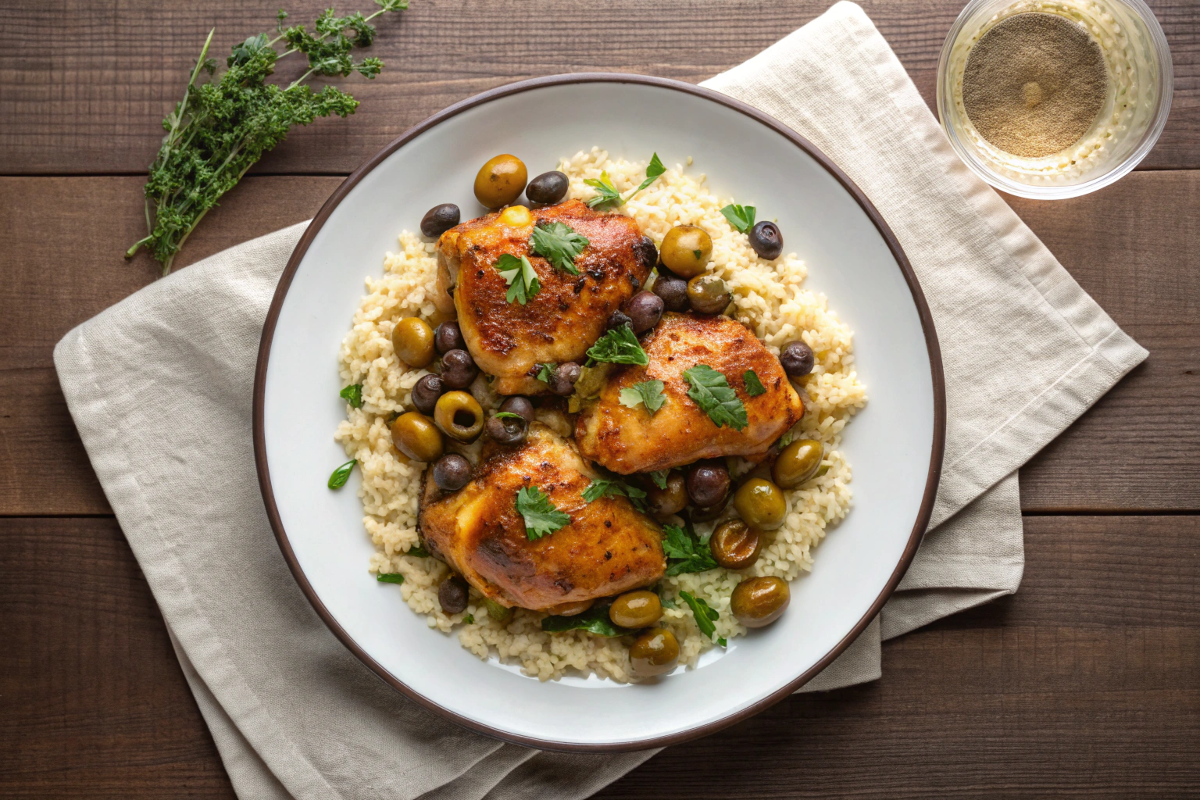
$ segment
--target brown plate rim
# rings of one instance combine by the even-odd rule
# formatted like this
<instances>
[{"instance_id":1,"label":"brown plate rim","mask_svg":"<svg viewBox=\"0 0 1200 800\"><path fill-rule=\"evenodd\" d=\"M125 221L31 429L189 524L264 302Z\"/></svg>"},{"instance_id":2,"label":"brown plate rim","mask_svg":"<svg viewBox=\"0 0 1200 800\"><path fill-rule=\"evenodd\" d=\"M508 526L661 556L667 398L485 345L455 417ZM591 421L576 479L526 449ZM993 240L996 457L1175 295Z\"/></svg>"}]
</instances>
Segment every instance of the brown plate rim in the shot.
<instances>
[{"instance_id":1,"label":"brown plate rim","mask_svg":"<svg viewBox=\"0 0 1200 800\"><path fill-rule=\"evenodd\" d=\"M264 324L255 373L253 397L253 440L258 477L267 515L283 556L300 588L326 626L360 660L382 680L412 700L469 730L518 745L565 752L624 752L668 746L706 736L755 715L799 689L845 651L878 614L910 566L932 514L944 452L946 418L944 378L940 349L931 313L906 254L880 213L846 174L809 141L775 119L735 99L698 86L664 78L622 73L579 73L540 77L500 86L455 103L406 131L348 176L324 204L298 242L282 274ZM512 734L459 715L411 689L366 653L336 620L317 595L302 570L282 524L272 488L266 453L264 427L265 382L274 332L290 284L313 239L346 195L386 158L420 134L465 111L503 97L540 88L580 83L621 83L647 85L691 94L735 110L784 136L825 168L860 205L882 236L901 269L916 306L926 340L934 392L934 435L926 484L920 508L902 557L880 595L850 632L825 657L788 684L747 707L706 724L652 739L591 744L567 743Z\"/></svg>"}]
</instances>

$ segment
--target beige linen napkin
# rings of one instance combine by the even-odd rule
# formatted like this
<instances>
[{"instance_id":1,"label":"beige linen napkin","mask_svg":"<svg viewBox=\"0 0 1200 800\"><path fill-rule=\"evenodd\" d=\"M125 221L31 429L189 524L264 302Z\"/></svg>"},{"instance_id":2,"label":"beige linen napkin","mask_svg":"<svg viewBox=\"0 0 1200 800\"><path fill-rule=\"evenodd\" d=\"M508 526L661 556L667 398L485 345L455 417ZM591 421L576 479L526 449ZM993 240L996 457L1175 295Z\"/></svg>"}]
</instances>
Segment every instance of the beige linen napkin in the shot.
<instances>
[{"instance_id":1,"label":"beige linen napkin","mask_svg":"<svg viewBox=\"0 0 1200 800\"><path fill-rule=\"evenodd\" d=\"M154 284L70 332L54 351L62 388L97 474L168 624L177 654L239 796L246 798L583 798L653 755L578 756L536 752L470 734L404 699L369 672L325 628L295 584L274 542L258 492L251 441L251 393L259 336L274 287L304 223L226 251ZM998 196L961 165L893 53L857 5L843 2L770 49L706 84L764 110L796 129L832 157L876 204L908 253L933 311L943 352L949 416L945 465L932 527L898 593L859 641L805 689L829 689L880 677L880 640L1017 589L1023 566L1022 534L1015 471L1146 356L1080 288Z\"/></svg>"}]
</instances>

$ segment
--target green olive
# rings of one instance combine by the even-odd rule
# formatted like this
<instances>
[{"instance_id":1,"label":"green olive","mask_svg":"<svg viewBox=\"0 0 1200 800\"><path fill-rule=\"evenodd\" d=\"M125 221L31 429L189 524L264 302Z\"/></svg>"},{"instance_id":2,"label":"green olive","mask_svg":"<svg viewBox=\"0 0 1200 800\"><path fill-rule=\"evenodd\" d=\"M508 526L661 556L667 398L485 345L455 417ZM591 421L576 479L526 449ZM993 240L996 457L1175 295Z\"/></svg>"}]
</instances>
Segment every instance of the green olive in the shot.
<instances>
[{"instance_id":1,"label":"green olive","mask_svg":"<svg viewBox=\"0 0 1200 800\"><path fill-rule=\"evenodd\" d=\"M745 569L753 565L758 559L761 550L762 538L759 531L740 520L729 520L717 526L710 539L709 544L714 559L720 566L733 570Z\"/></svg>"},{"instance_id":2,"label":"green olive","mask_svg":"<svg viewBox=\"0 0 1200 800\"><path fill-rule=\"evenodd\" d=\"M403 414L391 424L391 432L394 445L402 454L416 461L433 462L443 454L444 447L442 434L428 417L414 411Z\"/></svg>"},{"instance_id":3,"label":"green olive","mask_svg":"<svg viewBox=\"0 0 1200 800\"><path fill-rule=\"evenodd\" d=\"M742 519L747 525L763 530L774 530L782 525L787 509L786 501L780 488L769 481L756 478L748 481L737 490L734 499L735 506Z\"/></svg>"},{"instance_id":4,"label":"green olive","mask_svg":"<svg viewBox=\"0 0 1200 800\"><path fill-rule=\"evenodd\" d=\"M436 355L434 344L434 330L424 321L415 317L407 317L398 321L392 330L392 340L396 356L409 367L417 369L426 367L433 362Z\"/></svg>"},{"instance_id":5,"label":"green olive","mask_svg":"<svg viewBox=\"0 0 1200 800\"><path fill-rule=\"evenodd\" d=\"M437 400L434 413L434 419L438 427L449 436L461 442L470 442L476 439L483 430L485 419L483 411L477 400L466 391L452 391L444 394Z\"/></svg>"},{"instance_id":6,"label":"green olive","mask_svg":"<svg viewBox=\"0 0 1200 800\"><path fill-rule=\"evenodd\" d=\"M524 191L527 181L527 170L525 164L515 156L508 154L501 154L486 162L477 174L474 183L474 193L481 204L491 209L499 208L515 201Z\"/></svg>"},{"instance_id":7,"label":"green olive","mask_svg":"<svg viewBox=\"0 0 1200 800\"><path fill-rule=\"evenodd\" d=\"M772 476L776 484L783 489L794 489L814 477L820 466L823 455L823 445L818 441L807 439L801 439L792 442L784 448L777 458L772 469Z\"/></svg>"},{"instance_id":8,"label":"green olive","mask_svg":"<svg viewBox=\"0 0 1200 800\"><path fill-rule=\"evenodd\" d=\"M662 264L674 274L687 279L702 274L710 259L713 245L710 235L698 226L681 225L673 228L666 234L660 249L660 257Z\"/></svg>"},{"instance_id":9,"label":"green olive","mask_svg":"<svg viewBox=\"0 0 1200 800\"><path fill-rule=\"evenodd\" d=\"M632 671L637 678L646 678L664 674L673 670L678 663L679 646L675 636L668 630L661 628L654 628L640 635L629 649Z\"/></svg>"},{"instance_id":10,"label":"green olive","mask_svg":"<svg viewBox=\"0 0 1200 800\"><path fill-rule=\"evenodd\" d=\"M626 593L618 597L609 608L609 616L614 625L627 628L644 628L654 624L661 618L662 612L661 601L656 593L646 590L640 590Z\"/></svg>"},{"instance_id":11,"label":"green olive","mask_svg":"<svg viewBox=\"0 0 1200 800\"><path fill-rule=\"evenodd\" d=\"M719 314L728 306L731 300L731 295L722 279L714 275L707 274L694 277L689 280L687 286L687 296L692 308L698 313L709 314Z\"/></svg>"},{"instance_id":12,"label":"green olive","mask_svg":"<svg viewBox=\"0 0 1200 800\"><path fill-rule=\"evenodd\" d=\"M484 598L484 603L489 617L498 622L506 624L510 621L514 613L512 608L503 605L489 598Z\"/></svg>"},{"instance_id":13,"label":"green olive","mask_svg":"<svg viewBox=\"0 0 1200 800\"><path fill-rule=\"evenodd\" d=\"M647 504L652 514L657 517L666 517L680 513L686 506L689 499L684 475L678 472L671 472L666 479L666 487L661 489L655 485L647 491Z\"/></svg>"},{"instance_id":14,"label":"green olive","mask_svg":"<svg viewBox=\"0 0 1200 800\"><path fill-rule=\"evenodd\" d=\"M736 619L743 625L749 628L763 627L777 620L783 613L790 601L790 590L787 582L778 577L754 577L742 581L735 588L731 597L731 610Z\"/></svg>"}]
</instances>

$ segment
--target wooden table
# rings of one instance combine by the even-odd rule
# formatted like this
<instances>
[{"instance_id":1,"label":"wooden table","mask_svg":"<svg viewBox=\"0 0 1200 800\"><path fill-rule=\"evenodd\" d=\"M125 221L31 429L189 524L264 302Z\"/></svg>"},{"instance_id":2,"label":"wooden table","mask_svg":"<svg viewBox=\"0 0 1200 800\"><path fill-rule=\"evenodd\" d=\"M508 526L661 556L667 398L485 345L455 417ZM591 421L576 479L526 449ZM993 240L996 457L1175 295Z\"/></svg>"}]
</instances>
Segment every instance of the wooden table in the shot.
<instances>
[{"instance_id":1,"label":"wooden table","mask_svg":"<svg viewBox=\"0 0 1200 800\"><path fill-rule=\"evenodd\" d=\"M1045 203L1009 199L1014 208L1118 323L1150 351L1152 356L1020 473L1028 565L1019 595L953 617L884 645L884 679L869 685L788 699L758 717L708 739L671 749L599 794L606 798L1040 796L1200 796L1200 171L1200 5L1193 0L1151 0L1173 48L1176 88L1174 109L1161 141L1139 170L1111 187L1082 199ZM143 257L126 264L120 254L143 233L141 186L168 112L210 26L217 25L214 54L272 24L276 3L226 0L166 7L151 0L9 0L0 22L0 380L0 788L3 797L232 798L221 762L173 655L161 617L97 482L65 406L51 361L52 346L67 330L155 279L157 265ZM180 256L179 266L313 214L348 172L406 128L454 101L509 80L569 71L632 71L698 81L738 63L819 14L828 0L671 0L586 3L576 0L415 0L402 19L385 23L375 49L388 65L379 79L341 82L364 102L352 120L318 122L280 146L208 217ZM939 48L962 0L880 0L863 4L930 102ZM293 19L312 18L319 5L292 6Z\"/></svg>"}]
</instances>

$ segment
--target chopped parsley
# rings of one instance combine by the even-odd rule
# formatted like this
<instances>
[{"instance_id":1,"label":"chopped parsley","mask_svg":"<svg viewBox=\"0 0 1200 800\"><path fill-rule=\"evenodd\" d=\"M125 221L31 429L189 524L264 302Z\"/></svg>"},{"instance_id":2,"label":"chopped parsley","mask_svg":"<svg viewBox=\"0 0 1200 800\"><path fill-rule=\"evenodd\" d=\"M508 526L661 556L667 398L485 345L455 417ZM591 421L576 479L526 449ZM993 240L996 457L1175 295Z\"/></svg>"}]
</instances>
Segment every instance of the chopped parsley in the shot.
<instances>
[{"instance_id":1,"label":"chopped parsley","mask_svg":"<svg viewBox=\"0 0 1200 800\"><path fill-rule=\"evenodd\" d=\"M626 388L621 389L619 396L619 401L621 405L631 408L635 408L640 404L644 405L649 413L653 415L665 404L666 400L663 391L665 384L659 380L650 380L638 383Z\"/></svg>"},{"instance_id":2,"label":"chopped parsley","mask_svg":"<svg viewBox=\"0 0 1200 800\"><path fill-rule=\"evenodd\" d=\"M475 620L473 614L467 613L463 618L463 622L467 624L474 624Z\"/></svg>"},{"instance_id":3,"label":"chopped parsley","mask_svg":"<svg viewBox=\"0 0 1200 800\"><path fill-rule=\"evenodd\" d=\"M560 529L570 522L570 516L556 508L548 496L537 487L524 487L518 493L516 499L516 508L523 518L525 523L527 539L533 541Z\"/></svg>"},{"instance_id":4,"label":"chopped parsley","mask_svg":"<svg viewBox=\"0 0 1200 800\"><path fill-rule=\"evenodd\" d=\"M613 184L607 172L602 172L599 179L586 179L584 183L596 189L598 194L587 201L588 206L594 208L605 206L619 207L651 184L667 170L655 152L646 168L646 177L641 184L628 195L623 197Z\"/></svg>"},{"instance_id":5,"label":"chopped parsley","mask_svg":"<svg viewBox=\"0 0 1200 800\"><path fill-rule=\"evenodd\" d=\"M556 370L557 365L553 363L535 364L538 369L536 376L536 380L549 384Z\"/></svg>"},{"instance_id":6,"label":"chopped parsley","mask_svg":"<svg viewBox=\"0 0 1200 800\"><path fill-rule=\"evenodd\" d=\"M743 429L749 424L745 408L723 374L705 364L699 364L683 372L683 376L691 386L688 394L718 427L728 426L738 430Z\"/></svg>"},{"instance_id":7,"label":"chopped parsley","mask_svg":"<svg viewBox=\"0 0 1200 800\"><path fill-rule=\"evenodd\" d=\"M613 625L609 617L609 605L595 605L579 615L563 616L554 615L545 617L541 623L542 630L546 632L563 632L573 630L582 630L605 637L617 637L631 632L627 629Z\"/></svg>"},{"instance_id":8,"label":"chopped parsley","mask_svg":"<svg viewBox=\"0 0 1200 800\"><path fill-rule=\"evenodd\" d=\"M605 333L587 352L587 356L594 361L599 362L623 364L631 364L643 366L648 365L648 357L638 341L630 325L626 323Z\"/></svg>"},{"instance_id":9,"label":"chopped parsley","mask_svg":"<svg viewBox=\"0 0 1200 800\"><path fill-rule=\"evenodd\" d=\"M667 479L670 472L669 468L664 470L658 470L647 473L654 484L660 489L665 489L667 485Z\"/></svg>"},{"instance_id":10,"label":"chopped parsley","mask_svg":"<svg viewBox=\"0 0 1200 800\"><path fill-rule=\"evenodd\" d=\"M333 489L339 489L345 485L348 480L353 468L358 463L354 458L337 467L332 473L327 483L328 488Z\"/></svg>"},{"instance_id":11,"label":"chopped parsley","mask_svg":"<svg viewBox=\"0 0 1200 800\"><path fill-rule=\"evenodd\" d=\"M755 222L756 210L754 206L744 206L731 203L720 210L721 212L733 227L742 233L747 233L753 226Z\"/></svg>"},{"instance_id":12,"label":"chopped parsley","mask_svg":"<svg viewBox=\"0 0 1200 800\"><path fill-rule=\"evenodd\" d=\"M554 267L571 275L580 275L574 263L574 258L582 253L589 243L588 239L579 234L566 224L558 221L547 224L540 224L534 228L530 241L532 251L548 260Z\"/></svg>"},{"instance_id":13,"label":"chopped parsley","mask_svg":"<svg viewBox=\"0 0 1200 800\"><path fill-rule=\"evenodd\" d=\"M502 254L494 265L509 286L506 296L507 303L517 302L523 305L540 291L540 284L535 270L526 256L516 257L510 254Z\"/></svg>"},{"instance_id":14,"label":"chopped parsley","mask_svg":"<svg viewBox=\"0 0 1200 800\"><path fill-rule=\"evenodd\" d=\"M339 395L348 402L350 406L357 409L362 407L362 390L363 388L361 384L355 384L344 387L340 392Z\"/></svg>"},{"instance_id":15,"label":"chopped parsley","mask_svg":"<svg viewBox=\"0 0 1200 800\"><path fill-rule=\"evenodd\" d=\"M781 448L786 447L796 438L793 433L790 429L782 436L779 442Z\"/></svg>"},{"instance_id":16,"label":"chopped parsley","mask_svg":"<svg viewBox=\"0 0 1200 800\"><path fill-rule=\"evenodd\" d=\"M513 412L504 411L500 411L495 414L495 418L504 419L518 419L523 421L525 419L521 415Z\"/></svg>"},{"instance_id":17,"label":"chopped parsley","mask_svg":"<svg viewBox=\"0 0 1200 800\"><path fill-rule=\"evenodd\" d=\"M378 582L397 584L402 584L404 581L404 576L399 573L379 573L376 577Z\"/></svg>"},{"instance_id":18,"label":"chopped parsley","mask_svg":"<svg viewBox=\"0 0 1200 800\"><path fill-rule=\"evenodd\" d=\"M707 543L700 540L683 528L675 525L668 524L663 526L664 534L663 547L668 560L667 576L675 576L681 574L699 572L715 569L718 565L713 558L710 547Z\"/></svg>"},{"instance_id":19,"label":"chopped parsley","mask_svg":"<svg viewBox=\"0 0 1200 800\"><path fill-rule=\"evenodd\" d=\"M627 497L634 506L641 510L645 510L644 501L647 493L643 490L626 484L620 481L601 479L592 481L582 494L584 501L590 503L602 497Z\"/></svg>"},{"instance_id":20,"label":"chopped parsley","mask_svg":"<svg viewBox=\"0 0 1200 800\"><path fill-rule=\"evenodd\" d=\"M709 606L703 598L698 598L685 591L681 591L679 595L691 609L698 627L702 633L711 641L716 631L714 622L719 618L719 612ZM724 648L727 644L725 637L720 637L715 641Z\"/></svg>"},{"instance_id":21,"label":"chopped parsley","mask_svg":"<svg viewBox=\"0 0 1200 800\"><path fill-rule=\"evenodd\" d=\"M430 557L430 552L422 545L419 544L412 547L404 554L415 557Z\"/></svg>"},{"instance_id":22,"label":"chopped parsley","mask_svg":"<svg viewBox=\"0 0 1200 800\"><path fill-rule=\"evenodd\" d=\"M743 376L746 392L751 397L759 396L766 393L766 389L757 375L755 371L751 369L746 371Z\"/></svg>"}]
</instances>

